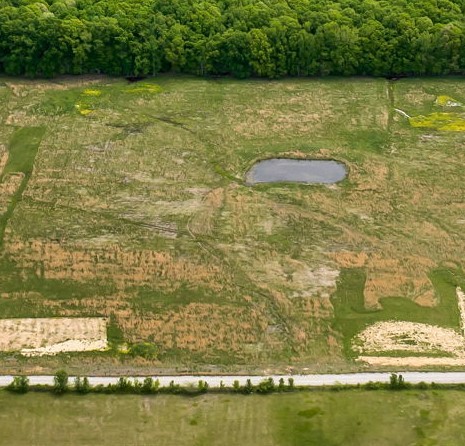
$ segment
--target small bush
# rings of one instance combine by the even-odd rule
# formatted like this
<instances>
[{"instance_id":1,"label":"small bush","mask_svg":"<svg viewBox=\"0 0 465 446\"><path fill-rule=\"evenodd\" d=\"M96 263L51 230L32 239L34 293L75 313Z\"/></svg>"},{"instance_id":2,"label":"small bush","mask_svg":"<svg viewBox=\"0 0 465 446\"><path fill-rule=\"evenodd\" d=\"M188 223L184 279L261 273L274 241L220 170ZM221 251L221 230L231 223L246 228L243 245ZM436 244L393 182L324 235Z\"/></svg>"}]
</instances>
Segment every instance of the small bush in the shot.
<instances>
[{"instance_id":1,"label":"small bush","mask_svg":"<svg viewBox=\"0 0 465 446\"><path fill-rule=\"evenodd\" d=\"M400 373L399 375L392 373L390 377L389 389L394 390L401 390L407 388L408 386L403 377Z\"/></svg>"},{"instance_id":2,"label":"small bush","mask_svg":"<svg viewBox=\"0 0 465 446\"><path fill-rule=\"evenodd\" d=\"M54 377L54 385L53 389L56 394L61 394L65 393L68 389L68 381L69 377L67 372L63 370L58 370L60 371L57 371Z\"/></svg>"},{"instance_id":3,"label":"small bush","mask_svg":"<svg viewBox=\"0 0 465 446\"><path fill-rule=\"evenodd\" d=\"M242 389L242 392L245 394L249 394L253 393L254 389L254 387L250 379L247 379L246 384Z\"/></svg>"},{"instance_id":4,"label":"small bush","mask_svg":"<svg viewBox=\"0 0 465 446\"><path fill-rule=\"evenodd\" d=\"M272 378L268 378L259 383L257 387L256 388L257 393L264 394L266 394L271 393L275 391L275 386L274 382Z\"/></svg>"},{"instance_id":5,"label":"small bush","mask_svg":"<svg viewBox=\"0 0 465 446\"><path fill-rule=\"evenodd\" d=\"M141 357L148 360L156 360L158 356L159 351L156 345L149 343L138 343L140 344L135 344L130 347L128 353L133 357Z\"/></svg>"},{"instance_id":6,"label":"small bush","mask_svg":"<svg viewBox=\"0 0 465 446\"><path fill-rule=\"evenodd\" d=\"M385 384L378 382L369 381L369 382L363 385L363 389L368 390L379 390L383 388Z\"/></svg>"},{"instance_id":7,"label":"small bush","mask_svg":"<svg viewBox=\"0 0 465 446\"><path fill-rule=\"evenodd\" d=\"M158 392L159 391L159 387L160 385L159 380L155 380L155 382L152 377L149 377L145 378L141 387L141 393L148 394L153 394Z\"/></svg>"},{"instance_id":8,"label":"small bush","mask_svg":"<svg viewBox=\"0 0 465 446\"><path fill-rule=\"evenodd\" d=\"M178 394L182 392L182 389L180 385L175 383L174 381L171 381L169 384L168 388L166 388L167 393L176 394Z\"/></svg>"},{"instance_id":9,"label":"small bush","mask_svg":"<svg viewBox=\"0 0 465 446\"><path fill-rule=\"evenodd\" d=\"M131 393L135 388L134 384L127 378L125 377L120 377L116 385L116 391L120 393Z\"/></svg>"},{"instance_id":10,"label":"small bush","mask_svg":"<svg viewBox=\"0 0 465 446\"><path fill-rule=\"evenodd\" d=\"M78 377L75 378L74 386L75 384L75 389L78 393L82 394L86 394L90 392L92 390L91 389L88 378L86 377L82 378L78 376Z\"/></svg>"},{"instance_id":11,"label":"small bush","mask_svg":"<svg viewBox=\"0 0 465 446\"><path fill-rule=\"evenodd\" d=\"M205 381L199 380L198 385L198 389L199 393L206 393L208 391L209 387L208 383Z\"/></svg>"},{"instance_id":12,"label":"small bush","mask_svg":"<svg viewBox=\"0 0 465 446\"><path fill-rule=\"evenodd\" d=\"M29 390L29 381L28 377L24 376L15 376L11 384L7 386L7 390L17 393L26 394Z\"/></svg>"}]
</instances>

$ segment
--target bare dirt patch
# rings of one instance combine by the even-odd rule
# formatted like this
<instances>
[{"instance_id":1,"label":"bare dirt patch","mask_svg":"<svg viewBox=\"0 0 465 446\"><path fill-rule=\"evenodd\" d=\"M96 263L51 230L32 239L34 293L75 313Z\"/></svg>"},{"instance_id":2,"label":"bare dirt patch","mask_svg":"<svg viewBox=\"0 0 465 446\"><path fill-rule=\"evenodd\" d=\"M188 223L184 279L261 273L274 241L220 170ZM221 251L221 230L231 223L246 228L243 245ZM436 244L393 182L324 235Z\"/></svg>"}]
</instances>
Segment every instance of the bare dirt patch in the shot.
<instances>
[{"instance_id":1,"label":"bare dirt patch","mask_svg":"<svg viewBox=\"0 0 465 446\"><path fill-rule=\"evenodd\" d=\"M408 367L442 366L465 366L465 358L434 357L388 357L366 356L359 356L357 359L371 365L376 366Z\"/></svg>"},{"instance_id":2,"label":"bare dirt patch","mask_svg":"<svg viewBox=\"0 0 465 446\"><path fill-rule=\"evenodd\" d=\"M4 144L0 144L0 175L1 175L6 164L8 160L9 154Z\"/></svg>"},{"instance_id":3,"label":"bare dirt patch","mask_svg":"<svg viewBox=\"0 0 465 446\"><path fill-rule=\"evenodd\" d=\"M106 318L21 318L16 319L0 319L0 351L18 351L29 356L53 354L61 352L99 350L106 348L107 344L106 323Z\"/></svg>"},{"instance_id":4,"label":"bare dirt patch","mask_svg":"<svg viewBox=\"0 0 465 446\"><path fill-rule=\"evenodd\" d=\"M458 333L452 329L426 324L401 321L385 321L375 323L364 330L356 337L355 342L354 350L360 353L373 353L391 351L399 351L421 353L427 354L441 352L452 355L456 357L465 357L465 339Z\"/></svg>"},{"instance_id":5,"label":"bare dirt patch","mask_svg":"<svg viewBox=\"0 0 465 446\"><path fill-rule=\"evenodd\" d=\"M19 188L24 178L24 174L20 173L15 173L6 175L3 180L0 184L0 214L4 214L7 210L8 206L11 202L12 198Z\"/></svg>"}]
</instances>

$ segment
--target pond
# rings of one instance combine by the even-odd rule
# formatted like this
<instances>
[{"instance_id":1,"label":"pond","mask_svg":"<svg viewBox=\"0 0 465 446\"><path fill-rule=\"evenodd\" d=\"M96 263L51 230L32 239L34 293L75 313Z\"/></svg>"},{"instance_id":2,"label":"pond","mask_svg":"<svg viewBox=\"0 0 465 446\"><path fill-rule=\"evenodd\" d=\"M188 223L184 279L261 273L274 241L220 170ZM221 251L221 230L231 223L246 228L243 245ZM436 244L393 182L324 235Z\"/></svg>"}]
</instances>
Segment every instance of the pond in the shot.
<instances>
[{"instance_id":1,"label":"pond","mask_svg":"<svg viewBox=\"0 0 465 446\"><path fill-rule=\"evenodd\" d=\"M251 185L259 183L291 182L309 184L330 184L338 182L344 179L347 174L347 169L343 163L332 160L305 160L277 158L275 159L269 159L257 162L246 174L246 184Z\"/></svg>"}]
</instances>

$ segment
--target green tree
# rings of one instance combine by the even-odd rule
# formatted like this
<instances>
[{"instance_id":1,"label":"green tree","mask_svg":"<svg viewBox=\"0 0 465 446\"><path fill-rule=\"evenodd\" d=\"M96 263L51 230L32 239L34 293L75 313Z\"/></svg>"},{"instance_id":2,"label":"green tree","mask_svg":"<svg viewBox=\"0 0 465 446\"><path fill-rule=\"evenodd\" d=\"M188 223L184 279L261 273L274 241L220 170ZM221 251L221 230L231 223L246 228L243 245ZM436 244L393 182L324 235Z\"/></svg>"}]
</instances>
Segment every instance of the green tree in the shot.
<instances>
[{"instance_id":1,"label":"green tree","mask_svg":"<svg viewBox=\"0 0 465 446\"><path fill-rule=\"evenodd\" d=\"M68 389L68 381L69 377L67 372L64 370L61 370L57 371L54 377L54 392L57 394L61 394L65 393Z\"/></svg>"}]
</instances>

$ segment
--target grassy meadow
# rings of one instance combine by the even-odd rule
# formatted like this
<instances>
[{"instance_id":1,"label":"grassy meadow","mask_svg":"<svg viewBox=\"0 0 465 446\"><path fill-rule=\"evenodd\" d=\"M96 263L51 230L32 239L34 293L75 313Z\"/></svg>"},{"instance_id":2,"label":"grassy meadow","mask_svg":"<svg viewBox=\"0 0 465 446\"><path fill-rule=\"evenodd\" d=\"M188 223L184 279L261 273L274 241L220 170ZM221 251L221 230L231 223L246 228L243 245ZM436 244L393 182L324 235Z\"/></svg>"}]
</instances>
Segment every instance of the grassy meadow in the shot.
<instances>
[{"instance_id":1,"label":"grassy meadow","mask_svg":"<svg viewBox=\"0 0 465 446\"><path fill-rule=\"evenodd\" d=\"M31 393L21 396L0 391L0 425L2 429L0 445L44 445L53 443L63 445L141 445L156 444L162 446L182 445L275 446L334 446L338 445L351 446L393 446L462 445L465 440L465 396L463 392L450 390L424 391L355 391L320 391L262 396L208 395L199 397L159 396L149 397L122 395L109 396L99 395L80 396L76 395L54 396L50 394Z\"/></svg>"},{"instance_id":2,"label":"grassy meadow","mask_svg":"<svg viewBox=\"0 0 465 446\"><path fill-rule=\"evenodd\" d=\"M0 148L10 153L2 174L0 233L0 317L107 316L112 350L103 353L62 355L56 358L25 359L14 353L2 353L1 371L51 371L65 364L70 371L93 372L165 369L214 370L348 370L356 368L351 359L350 339L365 326L377 320L409 320L459 329L455 287L465 283L464 264L465 184L462 177L465 158L461 106L450 105L444 96L465 104L465 82L460 79L409 79L392 82L381 79L291 79L272 81L161 77L134 83L102 77L70 77L47 82L0 78ZM335 159L346 163L349 173L343 182L329 186L284 184L245 186L244 175L256 160L272 157ZM158 361L130 357L120 352L124 344L153 343L159 351Z\"/></svg>"}]
</instances>

